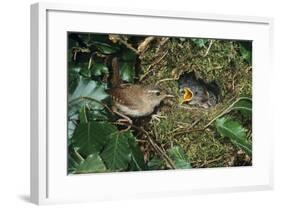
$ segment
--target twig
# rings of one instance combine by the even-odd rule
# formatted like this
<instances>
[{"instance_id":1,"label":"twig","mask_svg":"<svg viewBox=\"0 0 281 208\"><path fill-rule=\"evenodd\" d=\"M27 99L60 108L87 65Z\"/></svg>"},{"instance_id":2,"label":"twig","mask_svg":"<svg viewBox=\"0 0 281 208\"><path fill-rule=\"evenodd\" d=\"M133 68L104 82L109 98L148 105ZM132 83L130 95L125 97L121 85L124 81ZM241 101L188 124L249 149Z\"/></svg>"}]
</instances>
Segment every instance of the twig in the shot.
<instances>
[{"instance_id":1,"label":"twig","mask_svg":"<svg viewBox=\"0 0 281 208\"><path fill-rule=\"evenodd\" d=\"M205 162L201 165L199 166L201 167L205 167L203 166L208 165L214 162L216 162L222 159L222 156L219 157L211 160L209 160L203 161Z\"/></svg>"},{"instance_id":2,"label":"twig","mask_svg":"<svg viewBox=\"0 0 281 208\"><path fill-rule=\"evenodd\" d=\"M130 49L135 53L138 55L139 55L139 54L138 50L133 47L132 45L121 39L118 41L120 42L126 46L126 47Z\"/></svg>"},{"instance_id":3,"label":"twig","mask_svg":"<svg viewBox=\"0 0 281 208\"><path fill-rule=\"evenodd\" d=\"M131 50L138 55L139 55L139 53L137 49L136 49L130 44L125 40L124 41L120 35L116 35L110 34L109 37L110 40L114 43L120 42L121 43Z\"/></svg>"},{"instance_id":4,"label":"twig","mask_svg":"<svg viewBox=\"0 0 281 208\"><path fill-rule=\"evenodd\" d=\"M239 98L234 102L230 105L224 110L210 121L209 123L205 125L203 129L205 129L211 125L215 120L224 115L230 112L233 106L237 103L242 100L248 100L253 101L249 98L245 97L241 97ZM235 98L230 99L232 100Z\"/></svg>"},{"instance_id":5,"label":"twig","mask_svg":"<svg viewBox=\"0 0 281 208\"><path fill-rule=\"evenodd\" d=\"M121 123L115 122L115 124L120 125L130 126L137 130L142 132L143 133L147 136L149 142L156 152L158 152L158 153L168 164L172 169L176 169L176 168L173 162L169 156L155 143L147 131L145 131L142 127L138 127L132 124Z\"/></svg>"},{"instance_id":6,"label":"twig","mask_svg":"<svg viewBox=\"0 0 281 208\"><path fill-rule=\"evenodd\" d=\"M166 79L162 79L156 82L155 86L157 86L162 82L169 81L173 81L176 79L172 78L164 78Z\"/></svg>"},{"instance_id":7,"label":"twig","mask_svg":"<svg viewBox=\"0 0 281 208\"><path fill-rule=\"evenodd\" d=\"M144 38L146 39L140 43L137 50L139 54L143 54L146 50L147 49L149 44L156 38L154 37L146 37L148 38Z\"/></svg>"},{"instance_id":8,"label":"twig","mask_svg":"<svg viewBox=\"0 0 281 208\"><path fill-rule=\"evenodd\" d=\"M147 71L146 73L141 76L139 81L141 81L153 70L149 70L152 69L150 68L157 64L166 56L168 52L167 52L165 53L164 54L164 55L158 59L156 59L153 63L148 66Z\"/></svg>"},{"instance_id":9,"label":"twig","mask_svg":"<svg viewBox=\"0 0 281 208\"><path fill-rule=\"evenodd\" d=\"M234 105L240 101L243 100L247 100L252 101L252 99L250 98L245 97L241 97L239 98L220 113L216 116L210 121L202 128L195 129L191 129L194 125L187 129L187 130L175 133L174 136L178 135L183 134L199 131L203 131L207 129L215 120L228 113L232 110ZM231 98L233 99L230 99L231 102L234 98ZM198 120L197 124L199 122Z\"/></svg>"},{"instance_id":10,"label":"twig","mask_svg":"<svg viewBox=\"0 0 281 208\"><path fill-rule=\"evenodd\" d=\"M158 53L161 48L169 39L167 36L166 38L164 38L160 41L159 45L156 49L156 53Z\"/></svg>"},{"instance_id":11,"label":"twig","mask_svg":"<svg viewBox=\"0 0 281 208\"><path fill-rule=\"evenodd\" d=\"M172 134L175 136L189 132L192 132L188 130L190 130L202 120L202 118L200 118L196 120L187 128L187 130L179 132L174 133L175 131L175 130L169 133ZM196 131L198 130L194 129L193 128L193 132L195 130Z\"/></svg>"},{"instance_id":12,"label":"twig","mask_svg":"<svg viewBox=\"0 0 281 208\"><path fill-rule=\"evenodd\" d=\"M211 40L209 45L207 49L205 54L202 56L205 57L207 56L212 45L214 41L215 40Z\"/></svg>"}]
</instances>

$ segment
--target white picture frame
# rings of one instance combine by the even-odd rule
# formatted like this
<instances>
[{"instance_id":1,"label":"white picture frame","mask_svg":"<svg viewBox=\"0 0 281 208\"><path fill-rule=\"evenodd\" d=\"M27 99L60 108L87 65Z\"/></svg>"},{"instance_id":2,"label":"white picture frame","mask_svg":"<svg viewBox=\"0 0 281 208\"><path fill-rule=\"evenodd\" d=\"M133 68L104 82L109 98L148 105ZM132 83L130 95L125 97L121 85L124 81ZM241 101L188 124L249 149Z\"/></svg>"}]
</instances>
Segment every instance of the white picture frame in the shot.
<instances>
[{"instance_id":1,"label":"white picture frame","mask_svg":"<svg viewBox=\"0 0 281 208\"><path fill-rule=\"evenodd\" d=\"M270 100L265 101L262 96L268 93L270 81L269 72L272 68L272 34L273 22L272 18L234 16L207 14L200 14L182 11L158 11L112 8L102 8L86 5L80 5L41 3L31 5L31 202L38 204L63 203L145 197L166 196L218 192L247 191L273 189L273 167L272 138L270 133L272 112ZM227 39L238 39L253 40L253 165L249 167L201 169L166 171L157 171L95 174L68 176L66 169L67 158L66 133L66 78L66 31L118 33L188 37L197 37ZM57 76L53 74L55 68Z\"/></svg>"}]
</instances>

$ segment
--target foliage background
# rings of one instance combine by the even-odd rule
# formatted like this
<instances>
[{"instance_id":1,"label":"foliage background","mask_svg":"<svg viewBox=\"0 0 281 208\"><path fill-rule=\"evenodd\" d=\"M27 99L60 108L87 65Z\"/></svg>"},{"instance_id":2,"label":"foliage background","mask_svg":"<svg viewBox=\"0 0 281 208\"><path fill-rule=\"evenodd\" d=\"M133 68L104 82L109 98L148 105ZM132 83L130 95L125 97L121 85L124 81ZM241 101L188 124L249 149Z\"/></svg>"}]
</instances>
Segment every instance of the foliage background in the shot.
<instances>
[{"instance_id":1,"label":"foliage background","mask_svg":"<svg viewBox=\"0 0 281 208\"><path fill-rule=\"evenodd\" d=\"M251 165L251 92L252 88L251 47L251 41L212 40L208 39L174 38L156 37L140 54L131 49L137 48L147 37L121 35L116 37L111 35L78 33L69 33L68 44L68 78L69 82L68 133L69 154L68 173L80 173L118 171L153 170L179 168L222 167ZM146 118L135 120L136 125L144 128L146 132L141 132L136 129L120 133L120 127L112 124L116 119L98 100L110 106L110 101L105 91L109 86L110 70L107 63L108 59L113 56L118 56L121 61L120 78L125 82L147 84L162 82L160 88L177 96L177 99L161 105L156 113L164 117L159 121ZM216 106L207 110L199 107L195 107L187 109L178 105L181 96L179 92L177 79L182 73L192 71L207 82L216 81L221 89L220 101ZM158 152L153 149L153 145L159 146L162 151ZM205 128L206 124L215 118L214 122ZM173 166L164 158L163 154L171 161Z\"/></svg>"}]
</instances>

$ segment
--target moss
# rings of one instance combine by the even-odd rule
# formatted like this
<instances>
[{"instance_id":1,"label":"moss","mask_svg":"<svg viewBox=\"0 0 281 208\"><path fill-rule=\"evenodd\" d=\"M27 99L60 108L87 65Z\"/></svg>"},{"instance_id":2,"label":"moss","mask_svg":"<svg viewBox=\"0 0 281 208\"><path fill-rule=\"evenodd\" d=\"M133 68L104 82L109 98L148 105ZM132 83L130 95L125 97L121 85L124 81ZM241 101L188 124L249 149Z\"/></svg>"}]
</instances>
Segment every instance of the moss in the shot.
<instances>
[{"instance_id":1,"label":"moss","mask_svg":"<svg viewBox=\"0 0 281 208\"><path fill-rule=\"evenodd\" d=\"M229 142L218 135L212 125L204 131L189 131L193 129L200 129L212 119L216 115L228 106L231 100L243 96L252 96L252 70L251 65L245 61L239 51L239 43L234 41L224 40L207 40L204 47L199 47L189 39L181 41L177 38L170 38L168 42L157 51L160 40L158 37L144 54L141 63L142 74L149 73L140 83L147 84L159 82L159 88L169 93L176 95L176 98L165 103L160 107L158 113L166 117L159 121L153 120L146 126L146 130L153 134L157 143L165 149L178 145L182 147L188 156L193 167L220 167L240 165L250 165L252 162L242 162L245 158L237 154L238 150ZM180 95L178 87L177 79L182 73L194 71L196 75L207 82L216 81L220 88L221 92L219 103L215 106L209 109L205 109L198 107L183 106L179 105ZM244 121L245 126L251 127L251 121ZM186 133L177 134L177 132L186 130ZM191 125L198 120L195 126ZM238 117L234 113L232 117ZM212 44L209 49L207 48Z\"/></svg>"}]
</instances>

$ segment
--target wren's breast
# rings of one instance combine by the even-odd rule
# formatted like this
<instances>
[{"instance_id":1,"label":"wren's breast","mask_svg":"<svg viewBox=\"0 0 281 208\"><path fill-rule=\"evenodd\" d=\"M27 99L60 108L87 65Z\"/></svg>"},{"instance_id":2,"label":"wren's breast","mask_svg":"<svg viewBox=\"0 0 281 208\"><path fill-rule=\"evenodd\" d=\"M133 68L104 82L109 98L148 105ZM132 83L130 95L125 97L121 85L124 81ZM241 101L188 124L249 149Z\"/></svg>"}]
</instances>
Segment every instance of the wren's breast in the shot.
<instances>
[{"instance_id":1,"label":"wren's breast","mask_svg":"<svg viewBox=\"0 0 281 208\"><path fill-rule=\"evenodd\" d=\"M117 107L120 112L126 115L134 118L141 117L149 115L153 112L153 110L139 109L133 109L127 106L121 104L117 102L115 102L115 106Z\"/></svg>"}]
</instances>

